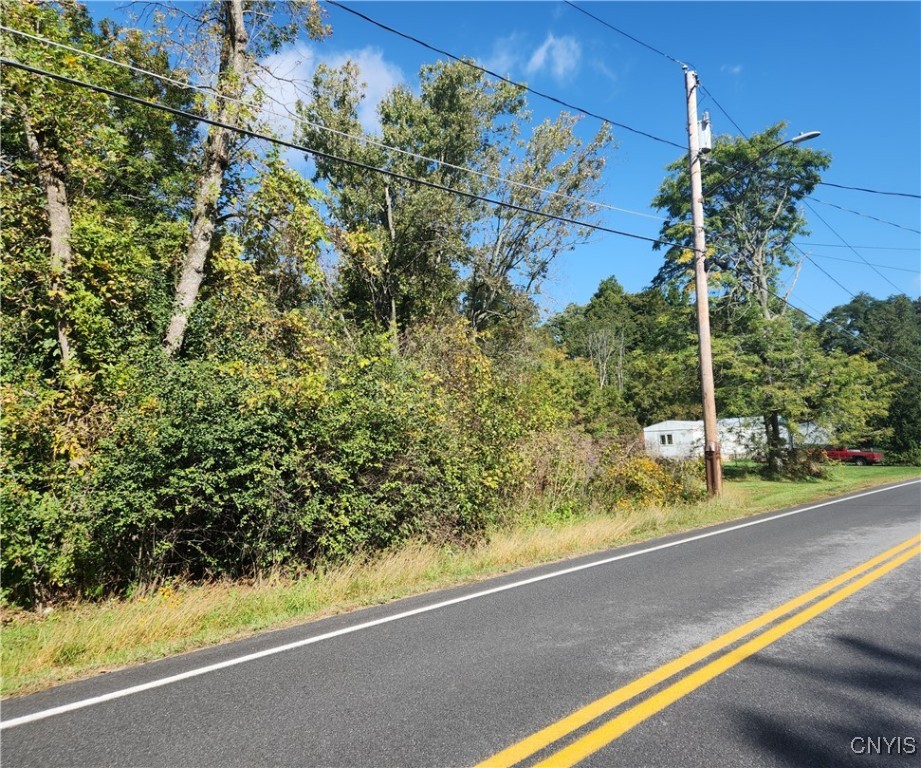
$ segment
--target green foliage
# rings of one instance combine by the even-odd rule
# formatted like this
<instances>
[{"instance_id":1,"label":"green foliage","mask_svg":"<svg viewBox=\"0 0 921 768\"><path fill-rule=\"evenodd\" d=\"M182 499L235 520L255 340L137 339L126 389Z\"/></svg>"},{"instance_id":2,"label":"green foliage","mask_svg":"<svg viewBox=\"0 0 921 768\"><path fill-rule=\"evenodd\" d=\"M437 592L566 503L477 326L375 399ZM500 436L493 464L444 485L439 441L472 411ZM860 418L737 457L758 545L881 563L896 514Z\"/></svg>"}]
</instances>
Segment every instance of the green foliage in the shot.
<instances>
[{"instance_id":1,"label":"green foliage","mask_svg":"<svg viewBox=\"0 0 921 768\"><path fill-rule=\"evenodd\" d=\"M887 462L896 460L916 464L921 456L921 374L911 371L911 367L921 370L921 300L913 301L904 295L891 296L883 301L862 293L847 304L832 309L818 326L824 348L851 356L862 355L875 362L891 382L894 392L891 406L886 414L876 414L872 421L870 435L856 435L860 441L869 441L875 433L883 438L877 442L887 449Z\"/></svg>"},{"instance_id":2,"label":"green foliage","mask_svg":"<svg viewBox=\"0 0 921 768\"><path fill-rule=\"evenodd\" d=\"M783 267L797 263L791 243L794 236L805 232L806 222L796 204L810 194L821 178L819 173L830 165L830 155L803 146L786 144L781 136L785 124L780 123L748 138L718 137L711 152L704 157L701 171L707 236L707 267L711 288L720 288L732 301L757 306L766 319L784 307L776 297L778 275ZM664 264L654 284L687 287L693 278L694 266L689 172L686 158L669 165L670 175L663 183L652 205L667 212L668 219L661 227L661 240L669 243Z\"/></svg>"},{"instance_id":3,"label":"green foliage","mask_svg":"<svg viewBox=\"0 0 921 768\"><path fill-rule=\"evenodd\" d=\"M177 224L189 175L187 164L191 127L173 117L7 67L3 68L4 99L2 112L5 159L2 180L2 247L9 258L2 277L4 323L11 363L49 372L56 366L55 322L65 318L72 331L77 364L94 371L119 350L139 341L129 333L147 334L159 323L166 271L185 234ZM126 30L105 22L95 29L85 8L74 2L48 3L25 2L4 4L5 25L154 71L170 72L164 51L136 30ZM5 32L1 40L5 53L21 61L183 109L188 103L187 93L153 78L139 78L123 69ZM52 265L48 218L40 166L64 183L72 228L65 236L73 253L71 264ZM29 146L29 135L41 151L41 164Z\"/></svg>"},{"instance_id":4,"label":"green foliage","mask_svg":"<svg viewBox=\"0 0 921 768\"><path fill-rule=\"evenodd\" d=\"M826 430L832 439L844 442L871 440L884 437L885 431L871 427L888 412L892 398L892 378L875 363L860 355L848 357L841 353L826 353L822 350L816 328L799 313L791 313L766 320L753 311L739 322L735 336L720 336L714 343L714 374L718 382L718 408L724 413L762 416L765 421L769 471L778 474L796 466L797 460L781 437L781 424L791 431L796 439L797 424L811 422Z\"/></svg>"},{"instance_id":5,"label":"green foliage","mask_svg":"<svg viewBox=\"0 0 921 768\"><path fill-rule=\"evenodd\" d=\"M699 407L694 316L679 284L630 295L610 277L584 307L572 306L542 329L533 299L553 258L585 237L581 228L504 210L317 158L317 176L332 183L326 198L273 152L260 157L241 146L204 194L216 213L178 356L163 353L160 342L174 312L175 279L188 246L196 179L206 156L193 125L7 68L3 72L2 312L2 598L28 606L66 597L98 598L169 580L247 577L366 556L413 539L457 545L475 541L512 514L559 522L589 510L615 513L630 506L681 504L701 496L699 464L660 462L635 453L642 422L695 417ZM418 91L396 87L379 106L383 140L416 155L394 155L349 137L301 126L308 144L352 159L561 216L584 219L611 139L606 130L584 140L576 119L564 114L520 137L528 116L519 88L493 84L463 65L439 64L422 69ZM820 335L800 316L726 310L716 301L716 358L721 407L772 419L817 421L842 437L888 438L908 456L918 447L909 424L914 391L881 362L847 347L845 338ZM148 31L93 24L79 3L5 5L5 23L166 74L185 78ZM4 33L5 54L181 108L191 103L187 91L93 60L45 48ZM272 8L240 71L227 74L228 94L253 74L246 68L305 28L316 38L325 34L317 3L256 3L239 6L252 19ZM339 70L319 69L305 118L356 134L362 93L353 64ZM915 354L910 305L847 308L874 344L896 356ZM47 166L67 198L67 269L53 262ZM816 171L825 157L781 154L760 185L732 187L746 201L795 168ZM215 53L226 5L211 2L197 9L203 25L188 50ZM780 130L723 150L739 164ZM910 351L884 343L891 312ZM250 126L258 119L254 109L224 103L227 114ZM785 209L770 231L797 231L797 215ZM63 323L74 352L67 366L56 355ZM772 243L767 258L784 264L782 242ZM336 253L335 268L323 264L324 243ZM794 457L788 472L813 471ZM217 110L217 104L196 96L198 108ZM886 409L893 394L905 414ZM443 158L435 168L418 155ZM560 193L541 197L535 186Z\"/></svg>"},{"instance_id":6,"label":"green foliage","mask_svg":"<svg viewBox=\"0 0 921 768\"><path fill-rule=\"evenodd\" d=\"M382 327L405 328L413 322L444 315L459 306L477 331L502 327L509 336L522 333L534 319L533 296L545 278L551 260L587 236L585 228L481 202L471 196L484 196L565 218L590 219L594 211L579 199L597 190L610 136L606 127L585 144L577 135L577 120L566 114L537 126L527 141L519 138L528 115L521 88L492 81L462 62L432 64L420 70L418 93L399 85L378 106L382 142L404 151L400 155L351 137L364 135L358 111L365 92L356 66L350 62L337 69L317 68L310 102L299 106L303 143L340 157L461 191L466 197L392 176L370 174L358 167L318 156L316 177L329 183L334 222L333 241L342 259L340 274L341 300L353 318Z\"/></svg>"}]
</instances>

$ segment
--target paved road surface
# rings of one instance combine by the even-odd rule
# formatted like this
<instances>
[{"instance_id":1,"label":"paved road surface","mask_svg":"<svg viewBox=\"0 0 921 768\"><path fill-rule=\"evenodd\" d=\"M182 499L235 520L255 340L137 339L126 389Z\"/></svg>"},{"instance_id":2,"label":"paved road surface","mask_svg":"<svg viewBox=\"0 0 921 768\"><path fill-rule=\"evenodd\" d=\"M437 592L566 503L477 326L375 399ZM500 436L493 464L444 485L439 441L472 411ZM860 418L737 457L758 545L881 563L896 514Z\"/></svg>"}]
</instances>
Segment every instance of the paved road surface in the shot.
<instances>
[{"instance_id":1,"label":"paved road surface","mask_svg":"<svg viewBox=\"0 0 921 768\"><path fill-rule=\"evenodd\" d=\"M914 482L832 503L770 515L531 570L472 586L426 595L83 681L2 704L2 766L440 766L504 765L691 766L806 766L917 765L921 751L921 572L917 541L921 530L921 485Z\"/></svg>"}]
</instances>

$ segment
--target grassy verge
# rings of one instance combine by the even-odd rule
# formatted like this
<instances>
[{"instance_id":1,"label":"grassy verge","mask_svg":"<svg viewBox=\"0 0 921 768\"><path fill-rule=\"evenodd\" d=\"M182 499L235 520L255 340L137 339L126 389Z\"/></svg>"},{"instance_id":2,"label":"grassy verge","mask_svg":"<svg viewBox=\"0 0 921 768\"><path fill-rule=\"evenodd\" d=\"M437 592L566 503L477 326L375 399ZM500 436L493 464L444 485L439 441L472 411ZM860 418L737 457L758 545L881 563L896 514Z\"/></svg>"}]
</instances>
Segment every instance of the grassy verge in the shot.
<instances>
[{"instance_id":1,"label":"grassy verge","mask_svg":"<svg viewBox=\"0 0 921 768\"><path fill-rule=\"evenodd\" d=\"M59 607L46 616L4 613L2 631L2 695L25 694L62 682L252 634L442 587L478 580L511 570L777 509L920 476L917 467L835 467L829 480L802 482L768 482L736 472L737 478L728 480L721 500L677 508L632 510L611 515L590 515L548 525L534 521L494 532L487 541L469 550L412 545L381 556L368 563L345 565L296 579L269 578L255 583L225 583L169 586L125 600Z\"/></svg>"}]
</instances>

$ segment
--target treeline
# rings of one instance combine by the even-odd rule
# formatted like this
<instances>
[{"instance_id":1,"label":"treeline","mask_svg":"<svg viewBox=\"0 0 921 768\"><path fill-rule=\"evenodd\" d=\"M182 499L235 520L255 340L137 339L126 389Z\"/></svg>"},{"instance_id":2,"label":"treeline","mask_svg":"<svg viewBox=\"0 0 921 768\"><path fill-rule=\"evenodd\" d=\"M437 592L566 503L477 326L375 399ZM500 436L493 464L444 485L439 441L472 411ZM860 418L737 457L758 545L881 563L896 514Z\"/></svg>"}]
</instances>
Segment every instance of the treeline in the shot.
<instances>
[{"instance_id":1,"label":"treeline","mask_svg":"<svg viewBox=\"0 0 921 768\"><path fill-rule=\"evenodd\" d=\"M371 143L358 117L364 92L354 65L318 69L308 98L298 106L297 137L326 155L308 182L272 147L229 130L4 66L2 206L3 600L25 605L71 596L104 596L168 578L244 577L368 554L415 537L463 545L509 518L558 516L637 503L668 504L700 497L698 467L653 461L636 448L642 424L661 419L698 417L695 328L679 252L669 253L656 286L628 295L612 277L589 302L541 324L534 298L555 256L578 245L588 232L563 219L593 220L586 199L597 191L612 138L604 128L585 142L574 119L565 114L532 130L523 93L457 63L425 67L417 88L397 87L378 105L379 133ZM772 296L780 251L764 266L772 276L750 295L742 264L726 262L716 307L718 384L723 412L824 423L843 438L876 439L909 455L919 447L917 387L886 358L863 353L854 335L896 359L917 358L921 342L917 301L858 299L816 326ZM148 16L142 29L93 22L80 3L5 2L3 25L135 66L133 71L8 32L0 37L5 58L264 134L272 95L259 62L299 36L329 35L316 4L230 1ZM827 158L800 154L798 172L821 167ZM901 337L884 331L893 317L903 324ZM498 208L478 198L502 199L517 208ZM796 220L775 223L790 233Z\"/></svg>"}]
</instances>

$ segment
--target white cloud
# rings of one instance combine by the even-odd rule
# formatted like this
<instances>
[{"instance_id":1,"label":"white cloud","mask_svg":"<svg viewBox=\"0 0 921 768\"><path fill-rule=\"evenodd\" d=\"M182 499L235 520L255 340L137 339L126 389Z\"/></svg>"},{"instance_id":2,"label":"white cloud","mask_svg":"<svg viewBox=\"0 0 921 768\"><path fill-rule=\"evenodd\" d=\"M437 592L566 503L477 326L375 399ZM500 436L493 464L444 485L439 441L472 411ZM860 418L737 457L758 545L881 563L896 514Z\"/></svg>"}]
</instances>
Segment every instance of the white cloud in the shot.
<instances>
[{"instance_id":1,"label":"white cloud","mask_svg":"<svg viewBox=\"0 0 921 768\"><path fill-rule=\"evenodd\" d=\"M721 66L721 71L726 72L732 75L738 75L743 71L743 66L739 64L734 65L725 65Z\"/></svg>"},{"instance_id":2,"label":"white cloud","mask_svg":"<svg viewBox=\"0 0 921 768\"><path fill-rule=\"evenodd\" d=\"M286 140L293 140L295 106L298 100L309 101L314 71L321 62L333 68L341 66L350 60L358 65L360 82L365 84L365 98L359 106L358 114L361 125L367 132L378 133L380 128L376 107L387 93L404 79L399 67L386 61L379 49L371 47L337 53L328 54L308 45L300 44L288 47L264 60L261 65L272 74L263 74L258 82L267 95L261 118L270 125L279 137ZM303 166L302 153L285 149L284 154L290 163L299 168Z\"/></svg>"},{"instance_id":3,"label":"white cloud","mask_svg":"<svg viewBox=\"0 0 921 768\"><path fill-rule=\"evenodd\" d=\"M379 132L380 126L377 113L377 107L390 90L402 82L404 78L399 67L384 60L382 52L378 48L367 47L356 51L349 51L330 57L323 57L322 61L331 67L338 67L350 60L358 65L360 82L365 83L365 97L358 110L358 116L363 128L370 132Z\"/></svg>"},{"instance_id":4,"label":"white cloud","mask_svg":"<svg viewBox=\"0 0 921 768\"><path fill-rule=\"evenodd\" d=\"M606 78L614 83L618 83L620 80L620 75L609 67L604 62L599 59L592 62L594 68Z\"/></svg>"},{"instance_id":5,"label":"white cloud","mask_svg":"<svg viewBox=\"0 0 921 768\"><path fill-rule=\"evenodd\" d=\"M494 42L492 53L481 62L485 68L507 77L520 65L523 42L521 33L513 33Z\"/></svg>"},{"instance_id":6,"label":"white cloud","mask_svg":"<svg viewBox=\"0 0 921 768\"><path fill-rule=\"evenodd\" d=\"M578 68L581 56L581 46L572 36L557 37L548 32L547 38L533 53L525 68L527 73L532 75L548 67L553 75L558 81L562 81L575 72Z\"/></svg>"},{"instance_id":7,"label":"white cloud","mask_svg":"<svg viewBox=\"0 0 921 768\"><path fill-rule=\"evenodd\" d=\"M269 123L279 137L286 140L291 140L293 136L294 121L293 117L296 103L299 99L306 100L311 86L313 72L317 63L314 51L309 46L297 45L285 49L263 61L262 65L267 71L258 78L258 83L265 93L264 106L261 118Z\"/></svg>"}]
</instances>

